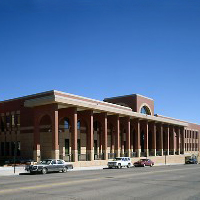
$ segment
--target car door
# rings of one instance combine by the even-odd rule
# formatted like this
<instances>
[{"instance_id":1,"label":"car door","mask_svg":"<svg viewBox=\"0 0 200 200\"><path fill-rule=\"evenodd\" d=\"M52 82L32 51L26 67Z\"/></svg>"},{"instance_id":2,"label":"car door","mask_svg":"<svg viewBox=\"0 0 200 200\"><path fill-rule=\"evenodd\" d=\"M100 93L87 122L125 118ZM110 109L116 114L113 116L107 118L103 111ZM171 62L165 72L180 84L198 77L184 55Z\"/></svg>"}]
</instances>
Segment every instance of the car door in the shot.
<instances>
[{"instance_id":1,"label":"car door","mask_svg":"<svg viewBox=\"0 0 200 200\"><path fill-rule=\"evenodd\" d=\"M50 165L49 166L49 171L57 171L57 164L56 160L52 160Z\"/></svg>"},{"instance_id":2,"label":"car door","mask_svg":"<svg viewBox=\"0 0 200 200\"><path fill-rule=\"evenodd\" d=\"M124 158L124 166L127 166L128 164L128 158Z\"/></svg>"},{"instance_id":3,"label":"car door","mask_svg":"<svg viewBox=\"0 0 200 200\"><path fill-rule=\"evenodd\" d=\"M64 168L64 164L62 160L57 160L57 170L60 171Z\"/></svg>"}]
</instances>

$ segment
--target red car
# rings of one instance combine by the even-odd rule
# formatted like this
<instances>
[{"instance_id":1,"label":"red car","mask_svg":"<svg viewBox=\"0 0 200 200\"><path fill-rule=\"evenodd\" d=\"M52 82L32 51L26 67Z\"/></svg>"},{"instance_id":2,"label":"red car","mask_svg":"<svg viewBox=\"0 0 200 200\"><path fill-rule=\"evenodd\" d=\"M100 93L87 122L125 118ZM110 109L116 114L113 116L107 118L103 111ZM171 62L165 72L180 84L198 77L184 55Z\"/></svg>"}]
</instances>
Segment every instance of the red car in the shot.
<instances>
[{"instance_id":1,"label":"red car","mask_svg":"<svg viewBox=\"0 0 200 200\"><path fill-rule=\"evenodd\" d=\"M149 159L140 159L140 160L134 163L135 168L137 166L144 166L142 167L148 166L152 167L154 164L154 162Z\"/></svg>"}]
</instances>

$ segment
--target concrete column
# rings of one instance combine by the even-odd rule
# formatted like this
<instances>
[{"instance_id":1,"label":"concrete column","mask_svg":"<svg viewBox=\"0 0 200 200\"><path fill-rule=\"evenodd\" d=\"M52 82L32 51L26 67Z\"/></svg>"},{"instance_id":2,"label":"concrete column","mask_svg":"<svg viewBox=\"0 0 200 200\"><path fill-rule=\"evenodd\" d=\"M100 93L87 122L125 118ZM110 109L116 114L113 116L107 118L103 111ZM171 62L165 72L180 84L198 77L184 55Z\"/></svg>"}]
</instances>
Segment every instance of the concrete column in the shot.
<instances>
[{"instance_id":1,"label":"concrete column","mask_svg":"<svg viewBox=\"0 0 200 200\"><path fill-rule=\"evenodd\" d=\"M77 134L78 136L77 131L77 108L71 108L72 113L71 116L71 138L72 152L71 150L72 156L72 160L73 162L77 162L78 160L78 153L77 138Z\"/></svg>"},{"instance_id":2,"label":"concrete column","mask_svg":"<svg viewBox=\"0 0 200 200\"><path fill-rule=\"evenodd\" d=\"M85 114L87 114L87 117L88 121L87 119L88 124L87 122L88 127L87 134L87 154L89 157L88 159L91 161L95 160L94 159L94 150L93 146L94 146L93 129L93 111L89 111Z\"/></svg>"},{"instance_id":3,"label":"concrete column","mask_svg":"<svg viewBox=\"0 0 200 200\"><path fill-rule=\"evenodd\" d=\"M184 140L185 136L185 131L184 127L181 127L180 131L181 139L181 148L180 148L183 153L184 155L185 153L185 138Z\"/></svg>"},{"instance_id":4,"label":"concrete column","mask_svg":"<svg viewBox=\"0 0 200 200\"><path fill-rule=\"evenodd\" d=\"M176 130L176 137L177 135L176 142L176 146L177 148L176 149L178 153L179 156L180 154L180 127L177 127Z\"/></svg>"},{"instance_id":5,"label":"concrete column","mask_svg":"<svg viewBox=\"0 0 200 200\"><path fill-rule=\"evenodd\" d=\"M130 147L130 117L127 117L126 120L126 148L127 156L130 157L131 148Z\"/></svg>"},{"instance_id":6,"label":"concrete column","mask_svg":"<svg viewBox=\"0 0 200 200\"><path fill-rule=\"evenodd\" d=\"M154 156L156 156L156 147L157 149L156 144L156 123L155 122L151 122L149 125L152 132L152 151Z\"/></svg>"},{"instance_id":7,"label":"concrete column","mask_svg":"<svg viewBox=\"0 0 200 200\"><path fill-rule=\"evenodd\" d=\"M119 157L120 155L120 140L119 142L120 136L120 124L119 117L117 114L115 117L115 126L114 124L115 130L114 129L115 133L115 151L116 157Z\"/></svg>"},{"instance_id":8,"label":"concrete column","mask_svg":"<svg viewBox=\"0 0 200 200\"><path fill-rule=\"evenodd\" d=\"M102 122L102 148L104 156L104 160L107 160L108 158L107 143L107 134L108 136L107 131L107 113L101 113L102 117L101 124Z\"/></svg>"},{"instance_id":9,"label":"concrete column","mask_svg":"<svg viewBox=\"0 0 200 200\"><path fill-rule=\"evenodd\" d=\"M137 156L140 157L141 153L141 149L140 134L140 123L139 119L135 119L133 120L134 124L136 133L136 138L135 136L136 140L136 144L135 142L136 146L135 148L136 150Z\"/></svg>"},{"instance_id":10,"label":"concrete column","mask_svg":"<svg viewBox=\"0 0 200 200\"><path fill-rule=\"evenodd\" d=\"M146 154L146 157L150 156L149 155L148 139L148 121L146 120L141 122L144 132L144 150Z\"/></svg>"},{"instance_id":11,"label":"concrete column","mask_svg":"<svg viewBox=\"0 0 200 200\"><path fill-rule=\"evenodd\" d=\"M158 132L160 136L159 139L159 151L161 152L161 156L163 156L163 126L160 122L160 124L158 124L157 129L158 127Z\"/></svg>"},{"instance_id":12,"label":"concrete column","mask_svg":"<svg viewBox=\"0 0 200 200\"><path fill-rule=\"evenodd\" d=\"M114 153L115 145L115 138L114 129L111 129L111 153Z\"/></svg>"},{"instance_id":13,"label":"concrete column","mask_svg":"<svg viewBox=\"0 0 200 200\"><path fill-rule=\"evenodd\" d=\"M165 125L163 128L164 132L165 132L164 139L164 151L166 151L166 155L169 155L169 125Z\"/></svg>"},{"instance_id":14,"label":"concrete column","mask_svg":"<svg viewBox=\"0 0 200 200\"><path fill-rule=\"evenodd\" d=\"M58 141L59 143L58 132L58 110L56 107L54 112L53 110L52 117L52 158L57 159L59 159L59 146Z\"/></svg>"},{"instance_id":15,"label":"concrete column","mask_svg":"<svg viewBox=\"0 0 200 200\"><path fill-rule=\"evenodd\" d=\"M174 143L175 139L174 131L174 127L171 125L169 128L170 142L170 151L174 152L173 153L174 156L175 153L175 147Z\"/></svg>"},{"instance_id":16,"label":"concrete column","mask_svg":"<svg viewBox=\"0 0 200 200\"><path fill-rule=\"evenodd\" d=\"M125 140L124 135L124 128L121 128L120 126L120 141L119 139L120 143L121 154L124 155L125 151L124 146L124 138Z\"/></svg>"}]
</instances>

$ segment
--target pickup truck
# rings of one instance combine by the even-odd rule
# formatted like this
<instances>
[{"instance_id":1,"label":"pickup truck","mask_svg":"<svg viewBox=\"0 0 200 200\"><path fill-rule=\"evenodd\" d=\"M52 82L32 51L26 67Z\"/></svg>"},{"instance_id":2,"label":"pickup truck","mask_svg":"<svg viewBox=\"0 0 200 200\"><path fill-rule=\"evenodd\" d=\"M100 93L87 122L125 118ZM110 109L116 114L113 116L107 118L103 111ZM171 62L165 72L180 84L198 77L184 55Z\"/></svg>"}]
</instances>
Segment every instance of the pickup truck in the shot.
<instances>
[{"instance_id":1,"label":"pickup truck","mask_svg":"<svg viewBox=\"0 0 200 200\"><path fill-rule=\"evenodd\" d=\"M130 157L117 157L112 161L108 161L108 168L120 168L125 167L130 168L132 166Z\"/></svg>"}]
</instances>

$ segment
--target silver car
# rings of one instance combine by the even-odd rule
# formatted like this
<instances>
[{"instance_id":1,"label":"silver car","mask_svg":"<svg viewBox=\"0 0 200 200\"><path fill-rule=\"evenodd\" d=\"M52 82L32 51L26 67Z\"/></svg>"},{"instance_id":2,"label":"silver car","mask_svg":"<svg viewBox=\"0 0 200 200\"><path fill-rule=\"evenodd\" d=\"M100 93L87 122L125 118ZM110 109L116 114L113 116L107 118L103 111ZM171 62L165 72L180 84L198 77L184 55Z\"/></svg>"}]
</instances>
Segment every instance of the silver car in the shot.
<instances>
[{"instance_id":1,"label":"silver car","mask_svg":"<svg viewBox=\"0 0 200 200\"><path fill-rule=\"evenodd\" d=\"M68 164L63 160L49 159L48 159L41 161L41 162L34 165L27 165L25 166L25 170L31 173L32 174L39 172L43 174L45 174L49 172L60 172L60 171L64 173L67 172L68 169L73 169L73 165L72 164Z\"/></svg>"}]
</instances>

